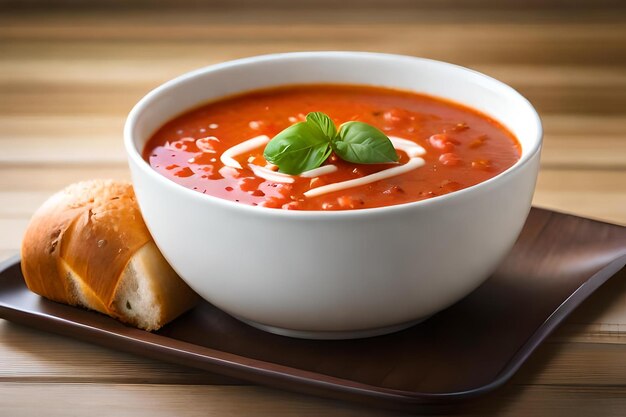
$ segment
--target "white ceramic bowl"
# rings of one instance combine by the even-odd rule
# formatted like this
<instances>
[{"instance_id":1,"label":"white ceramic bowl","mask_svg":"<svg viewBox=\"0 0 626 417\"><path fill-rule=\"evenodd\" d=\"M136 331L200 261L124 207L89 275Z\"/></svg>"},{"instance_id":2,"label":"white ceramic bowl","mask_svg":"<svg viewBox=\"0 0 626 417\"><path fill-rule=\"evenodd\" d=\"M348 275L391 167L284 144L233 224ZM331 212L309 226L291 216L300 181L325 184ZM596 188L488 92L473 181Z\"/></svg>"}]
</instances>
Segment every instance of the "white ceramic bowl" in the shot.
<instances>
[{"instance_id":1,"label":"white ceramic bowl","mask_svg":"<svg viewBox=\"0 0 626 417\"><path fill-rule=\"evenodd\" d=\"M312 338L350 338L377 335L404 328L431 315L460 299L482 284L514 244L528 214L538 171L542 134L540 119L530 103L512 88L496 80L466 68L430 60L404 56L355 52L308 52L260 56L210 66L183 75L151 91L130 111L125 128L125 144L137 197L146 222L159 248L180 276L204 298L226 312L258 328L285 335ZM140 154L147 140L162 124L191 108L223 96L265 87L301 83L329 83L362 84L399 88L451 99L486 113L506 125L522 143L522 158L502 174L472 187L423 201L381 208L333 212L281 210L248 206L199 193L172 182L152 169Z\"/></svg>"}]
</instances>

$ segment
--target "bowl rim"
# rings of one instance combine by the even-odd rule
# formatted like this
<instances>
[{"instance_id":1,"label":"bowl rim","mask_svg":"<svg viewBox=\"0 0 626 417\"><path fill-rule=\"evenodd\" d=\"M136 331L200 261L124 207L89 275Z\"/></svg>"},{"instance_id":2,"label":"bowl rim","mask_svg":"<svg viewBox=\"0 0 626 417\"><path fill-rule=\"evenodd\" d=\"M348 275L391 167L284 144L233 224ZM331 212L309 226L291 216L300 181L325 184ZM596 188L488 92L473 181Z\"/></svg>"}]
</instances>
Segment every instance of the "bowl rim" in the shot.
<instances>
[{"instance_id":1,"label":"bowl rim","mask_svg":"<svg viewBox=\"0 0 626 417\"><path fill-rule=\"evenodd\" d=\"M425 58L398 54L352 51L312 51L308 52L290 52L259 55L216 63L187 72L167 81L153 89L145 95L133 106L126 119L123 132L124 138L124 145L129 161L144 173L174 191L185 193L190 197L221 206L225 209L240 210L250 215L290 217L316 219L323 219L391 214L426 206L441 204L481 190L495 182L502 181L532 161L534 156L540 152L543 140L543 128L539 114L529 100L508 84L475 70L447 62ZM499 94L506 94L521 102L528 110L536 127L537 135L531 147L526 152L522 147L522 154L519 160L509 168L495 176L479 183L453 192L423 200L387 206L350 210L286 210L248 205L197 192L167 178L156 171L142 158L142 151L136 147L133 133L134 127L141 114L149 107L154 99L174 89L181 83L211 72L223 70L253 63L290 59L338 57L336 56L372 59L391 59L399 61L418 61L438 65L470 74L489 83L496 88ZM181 109L181 114L190 109ZM471 106L459 101L461 105Z\"/></svg>"}]
</instances>

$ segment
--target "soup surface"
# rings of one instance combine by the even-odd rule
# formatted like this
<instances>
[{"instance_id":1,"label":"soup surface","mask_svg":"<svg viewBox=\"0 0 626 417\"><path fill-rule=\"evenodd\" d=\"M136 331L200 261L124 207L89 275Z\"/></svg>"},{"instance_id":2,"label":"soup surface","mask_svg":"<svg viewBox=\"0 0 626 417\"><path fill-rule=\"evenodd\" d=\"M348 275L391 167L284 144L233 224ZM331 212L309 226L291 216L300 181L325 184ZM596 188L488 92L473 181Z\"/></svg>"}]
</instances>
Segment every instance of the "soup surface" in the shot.
<instances>
[{"instance_id":1,"label":"soup surface","mask_svg":"<svg viewBox=\"0 0 626 417\"><path fill-rule=\"evenodd\" d=\"M339 210L381 207L417 201L445 194L477 184L495 176L513 165L520 158L521 148L515 137L499 123L485 115L459 104L425 95L378 87L343 85L297 85L249 92L212 102L178 116L161 127L148 142L144 150L144 157L155 170L173 181L198 192L249 205L298 210ZM271 173L278 168L266 162L263 155L266 142L287 127L304 119L306 114L315 111L327 113L337 125L350 121L361 121L377 127L390 137L400 158L398 164L358 164L346 162L331 154L320 170L292 176ZM384 172L408 164L404 169ZM336 186L326 186L358 179Z\"/></svg>"}]
</instances>

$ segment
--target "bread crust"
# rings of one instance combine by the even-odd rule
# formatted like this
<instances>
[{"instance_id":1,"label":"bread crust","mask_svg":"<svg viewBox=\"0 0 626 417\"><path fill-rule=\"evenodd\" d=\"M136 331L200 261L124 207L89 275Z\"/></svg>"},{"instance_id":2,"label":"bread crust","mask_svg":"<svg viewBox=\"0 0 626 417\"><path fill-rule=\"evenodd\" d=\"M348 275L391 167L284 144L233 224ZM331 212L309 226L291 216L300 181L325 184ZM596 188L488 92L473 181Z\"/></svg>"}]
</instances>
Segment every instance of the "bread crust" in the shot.
<instances>
[{"instance_id":1,"label":"bread crust","mask_svg":"<svg viewBox=\"0 0 626 417\"><path fill-rule=\"evenodd\" d=\"M92 180L73 184L49 198L35 213L26 231L22 245L22 271L28 288L35 293L55 301L73 305L81 305L104 313L137 326L137 319L125 320L124 314L115 305L118 287L131 258L152 239L141 215L132 186L129 182L109 180ZM173 289L171 297L166 295L159 298L161 310L165 312L172 311L177 315L191 307L198 298L181 279L169 271L175 282L166 282ZM151 329L160 326L174 318L171 314L163 314L158 325L150 325ZM165 285L160 278L154 280L159 285ZM171 268L164 262L162 267Z\"/></svg>"}]
</instances>

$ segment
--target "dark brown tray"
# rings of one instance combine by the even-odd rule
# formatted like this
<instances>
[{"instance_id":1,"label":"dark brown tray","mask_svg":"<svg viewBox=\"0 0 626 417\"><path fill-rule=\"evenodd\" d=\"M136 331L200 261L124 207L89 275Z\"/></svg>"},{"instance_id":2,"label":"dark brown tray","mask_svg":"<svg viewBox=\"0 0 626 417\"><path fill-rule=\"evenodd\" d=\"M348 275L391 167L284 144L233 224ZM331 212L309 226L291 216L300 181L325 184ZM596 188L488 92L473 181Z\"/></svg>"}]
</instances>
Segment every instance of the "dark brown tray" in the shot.
<instances>
[{"instance_id":1,"label":"dark brown tray","mask_svg":"<svg viewBox=\"0 0 626 417\"><path fill-rule=\"evenodd\" d=\"M495 274L479 288L460 302L420 324L399 333L367 339L344 341L319 341L292 339L263 332L241 323L205 302L154 334L125 326L100 314L48 301L28 291L24 284L17 258L0 265L0 317L47 331L66 335L109 347L284 389L394 408L419 409L471 398L491 391L506 382L550 332L587 297L626 264L626 228L540 209L533 209L516 245Z\"/></svg>"}]
</instances>

